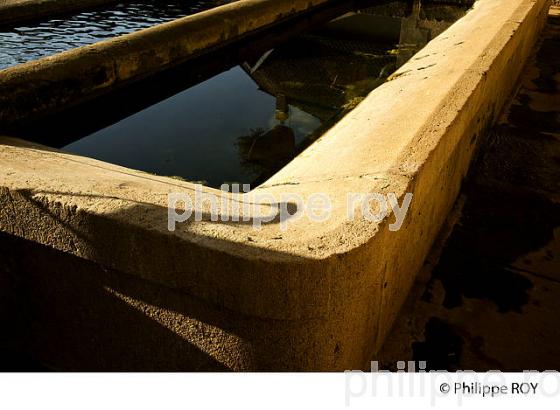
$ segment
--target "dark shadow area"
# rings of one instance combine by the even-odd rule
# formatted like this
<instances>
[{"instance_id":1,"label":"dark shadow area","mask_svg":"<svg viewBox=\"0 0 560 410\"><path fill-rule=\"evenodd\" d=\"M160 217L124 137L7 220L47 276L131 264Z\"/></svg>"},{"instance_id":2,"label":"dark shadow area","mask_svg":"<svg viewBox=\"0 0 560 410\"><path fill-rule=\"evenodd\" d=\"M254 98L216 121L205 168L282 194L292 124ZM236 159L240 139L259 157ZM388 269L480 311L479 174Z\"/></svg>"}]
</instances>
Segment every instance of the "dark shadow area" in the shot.
<instances>
[{"instance_id":1,"label":"dark shadow area","mask_svg":"<svg viewBox=\"0 0 560 410\"><path fill-rule=\"evenodd\" d=\"M456 216L449 222L453 228L441 234L446 238L444 245L433 248L432 260L426 266L381 353L382 360L390 363L396 360L427 360L429 369L489 371L560 370L560 361L557 346L560 335L559 301L560 289L560 218L560 79L560 26L558 17L550 16L548 24L521 81L522 85L499 125L490 130L469 178L463 187Z\"/></svg>"},{"instance_id":2,"label":"dark shadow area","mask_svg":"<svg viewBox=\"0 0 560 410\"><path fill-rule=\"evenodd\" d=\"M11 319L2 321L8 348L0 350L0 371L39 371L49 369L65 371L209 371L241 370L247 365L252 370L286 370L294 368L288 359L294 347L291 336L305 331L307 322L295 323L291 321L262 319L231 311L193 296L186 292L121 272L48 247L0 232L0 279L10 285L3 287L3 294L10 294L10 302L3 298L0 302L3 316ZM164 277L167 266L161 266L159 273ZM233 271L224 266L224 276ZM189 267L185 266L183 275L189 275Z\"/></svg>"},{"instance_id":3,"label":"dark shadow area","mask_svg":"<svg viewBox=\"0 0 560 410\"><path fill-rule=\"evenodd\" d=\"M109 292L108 288L121 292L128 297L139 294L139 289L149 289L152 298L167 298L179 300L188 305L196 306L196 302L188 302L186 295L173 298L171 289L160 289L156 286L122 273L108 270L78 258L1 233L0 273L13 278L12 292L16 295L14 311L19 317L21 331L17 342L27 353L8 351L2 358L1 369L12 371L34 371L43 366L36 364L43 362L60 370L75 371L189 371L228 370L225 366L168 328L149 317L149 312L142 312ZM176 312L156 312L170 321L177 320ZM16 269L10 272L5 272L6 258L14 261ZM193 306L187 312L189 317L199 317Z\"/></svg>"},{"instance_id":4,"label":"dark shadow area","mask_svg":"<svg viewBox=\"0 0 560 410\"><path fill-rule=\"evenodd\" d=\"M15 347L7 346L2 346L0 349L0 372L48 372L52 370L30 355L26 352Z\"/></svg>"},{"instance_id":5,"label":"dark shadow area","mask_svg":"<svg viewBox=\"0 0 560 410\"><path fill-rule=\"evenodd\" d=\"M446 293L444 303L447 308L461 307L464 297L491 300L501 312L515 311L521 314L523 306L529 302L529 293L533 285L530 279L516 271L511 264L532 251L541 249L554 238L554 231L560 224L560 206L536 195L527 194L522 196L479 185L475 185L464 190L468 198L460 221L448 240L438 265L433 272L434 279L442 283ZM429 300L429 290L424 296Z\"/></svg>"},{"instance_id":6,"label":"dark shadow area","mask_svg":"<svg viewBox=\"0 0 560 410\"><path fill-rule=\"evenodd\" d=\"M460 335L456 334L452 327L447 323L433 316L427 323L424 334L425 341L421 342L415 342L412 344L413 360L417 362L426 362L426 371L441 370L451 371L449 372L460 370L460 359L463 348L463 340Z\"/></svg>"}]
</instances>

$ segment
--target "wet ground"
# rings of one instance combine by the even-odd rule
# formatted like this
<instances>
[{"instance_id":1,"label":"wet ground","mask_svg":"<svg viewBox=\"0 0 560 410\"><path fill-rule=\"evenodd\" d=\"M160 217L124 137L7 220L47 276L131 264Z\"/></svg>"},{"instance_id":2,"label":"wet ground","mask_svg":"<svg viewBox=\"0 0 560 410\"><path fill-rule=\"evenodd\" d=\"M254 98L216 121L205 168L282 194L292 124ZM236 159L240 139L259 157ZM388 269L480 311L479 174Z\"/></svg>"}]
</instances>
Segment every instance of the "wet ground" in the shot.
<instances>
[{"instance_id":1,"label":"wet ground","mask_svg":"<svg viewBox=\"0 0 560 410\"><path fill-rule=\"evenodd\" d=\"M379 356L381 369L395 369L398 360L427 361L428 369L485 371L495 369L508 371L560 369L560 351L557 346L560 339L560 297L560 16L557 8L550 17L539 48L525 71L521 88L500 122L490 133L480 159L475 165L451 216L423 269Z\"/></svg>"},{"instance_id":2,"label":"wet ground","mask_svg":"<svg viewBox=\"0 0 560 410\"><path fill-rule=\"evenodd\" d=\"M0 29L0 70L8 67L107 39L132 32L158 24L203 11L223 4L230 3L237 0L214 0L178 1L157 0L153 1L136 1L120 3L99 9L87 11L45 20L40 22L6 29Z\"/></svg>"}]
</instances>

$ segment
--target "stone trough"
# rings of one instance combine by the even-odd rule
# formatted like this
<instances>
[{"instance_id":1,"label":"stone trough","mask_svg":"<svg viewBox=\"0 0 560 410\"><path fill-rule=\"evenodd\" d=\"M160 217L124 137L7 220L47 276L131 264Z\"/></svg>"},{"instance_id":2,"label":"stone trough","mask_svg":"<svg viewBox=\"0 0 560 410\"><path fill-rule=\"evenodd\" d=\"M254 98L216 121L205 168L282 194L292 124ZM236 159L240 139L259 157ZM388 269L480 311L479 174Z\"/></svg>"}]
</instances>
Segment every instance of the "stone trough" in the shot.
<instances>
[{"instance_id":1,"label":"stone trough","mask_svg":"<svg viewBox=\"0 0 560 410\"><path fill-rule=\"evenodd\" d=\"M249 193L233 194L202 187L204 193L226 199L229 221L212 220L209 203L202 204L201 221L187 220L168 230L168 215L182 210L168 207L168 194L175 193L194 201L199 190L193 184L152 175L51 149L11 137L0 137L0 246L3 315L15 340L39 360L54 368L69 370L267 370L335 371L366 368L381 346L457 194L479 144L515 88L520 73L546 19L549 0L479 0L472 11L432 41L321 138L269 180ZM223 34L214 28L239 18L243 23L233 32L274 21L278 14L261 13L268 3L282 9L281 14L317 5L321 0L296 1L252 1L246 12L237 11L234 5L225 7L216 21L211 13L190 17L193 27L188 41L178 23L171 23L169 34L151 28L148 35L168 38L172 47L164 51L154 50L138 36L120 40L119 48L140 50L123 58L123 64L90 63L110 50L102 43L97 48L65 53L91 77L91 91L143 72L150 64L194 51L189 42L207 44L223 40ZM401 229L391 230L395 214L375 222L365 219L356 205L348 209L349 193L394 195L401 205L408 194L414 195ZM318 192L329 197L333 209L329 218L319 222L293 218L283 230L277 218L263 222L258 231L252 225L279 204L293 211L301 207L294 197L309 203ZM19 76L23 89L24 80L48 75L40 62L27 65L31 77ZM0 72L0 83L20 74L17 70Z\"/></svg>"}]
</instances>

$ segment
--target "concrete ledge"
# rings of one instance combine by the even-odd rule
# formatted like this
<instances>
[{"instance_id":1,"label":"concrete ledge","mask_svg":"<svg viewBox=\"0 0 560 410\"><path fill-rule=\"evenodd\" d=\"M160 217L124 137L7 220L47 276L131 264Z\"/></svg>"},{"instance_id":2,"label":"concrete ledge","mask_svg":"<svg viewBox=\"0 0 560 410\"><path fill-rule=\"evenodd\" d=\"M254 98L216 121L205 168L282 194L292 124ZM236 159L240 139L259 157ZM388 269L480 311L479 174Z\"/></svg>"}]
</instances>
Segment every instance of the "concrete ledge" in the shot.
<instances>
[{"instance_id":1,"label":"concrete ledge","mask_svg":"<svg viewBox=\"0 0 560 410\"><path fill-rule=\"evenodd\" d=\"M89 9L112 3L116 3L118 0L0 0L0 26L14 25L30 21L37 20L69 12L75 12Z\"/></svg>"},{"instance_id":2,"label":"concrete ledge","mask_svg":"<svg viewBox=\"0 0 560 410\"><path fill-rule=\"evenodd\" d=\"M322 223L293 222L284 233L273 222L256 231L248 224L204 221L181 224L173 234L167 231L167 193L180 192L193 196L193 185L60 152L12 138L1 138L0 230L40 245L36 264L47 272L54 270L79 288L75 276L96 277L91 264L98 267L100 277L111 275L135 282L135 291L113 279L101 283L105 295L167 329L184 343L190 343L226 367L239 370L345 370L365 367L380 347L459 190L480 141L512 93L521 70L547 17L549 0L480 0L470 13L429 44L395 74L391 80L371 93L356 109L265 184L247 195L217 193L242 204L254 201L256 193L268 193L278 202L286 191L308 198L315 192L328 194L333 204L332 218ZM415 194L402 230L390 232L391 216L376 224L361 218L351 221L346 218L346 195L350 192L396 193L400 204L407 192ZM49 295L39 307L45 323L57 323L72 315L67 309L49 310L49 304L58 297L61 305L70 291L57 281L46 285ZM33 332L33 338L65 343L68 350L58 355L59 364L78 355L64 339L67 330L60 326L57 333ZM200 303L205 309L173 307L164 302L173 296L184 303ZM120 342L111 345L101 344L96 347L112 357ZM113 323L111 316L93 314L88 319ZM158 340L140 339L158 353ZM95 310L95 298L86 299L87 310ZM87 326L80 324L80 334L91 337ZM99 360L90 366L107 369L107 363ZM145 369L157 366L144 355ZM92 330L103 332L103 326L91 325ZM35 353L47 357L38 345ZM81 271L78 260L89 266ZM72 339L77 350L80 340Z\"/></svg>"},{"instance_id":3,"label":"concrete ledge","mask_svg":"<svg viewBox=\"0 0 560 410\"><path fill-rule=\"evenodd\" d=\"M243 0L125 35L5 69L0 71L0 126L10 128L11 124L24 123L30 119L53 113L84 102L126 84L143 79L151 75L175 66L216 47L221 47L315 9L320 6L344 3L338 0Z\"/></svg>"}]
</instances>

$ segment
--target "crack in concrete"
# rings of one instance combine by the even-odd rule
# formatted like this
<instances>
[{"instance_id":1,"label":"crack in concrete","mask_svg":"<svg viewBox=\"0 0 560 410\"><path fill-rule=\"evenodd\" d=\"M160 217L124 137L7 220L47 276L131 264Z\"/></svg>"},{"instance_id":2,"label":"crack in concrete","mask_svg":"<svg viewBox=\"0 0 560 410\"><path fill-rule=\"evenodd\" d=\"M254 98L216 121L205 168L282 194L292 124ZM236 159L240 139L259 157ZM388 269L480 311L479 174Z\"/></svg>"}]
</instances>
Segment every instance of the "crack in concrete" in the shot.
<instances>
[{"instance_id":1,"label":"crack in concrete","mask_svg":"<svg viewBox=\"0 0 560 410\"><path fill-rule=\"evenodd\" d=\"M305 184L316 183L328 182L347 179L361 179L369 177L374 177L375 180L389 180L391 176L403 177L409 179L407 176L399 174L384 173L381 175L387 175L387 177L380 177L378 173L364 173L366 174L352 175L345 175L327 178L324 179L306 180L298 182L282 182L268 185L268 184L259 186L257 189L261 189L274 187L285 186L296 186Z\"/></svg>"}]
</instances>

